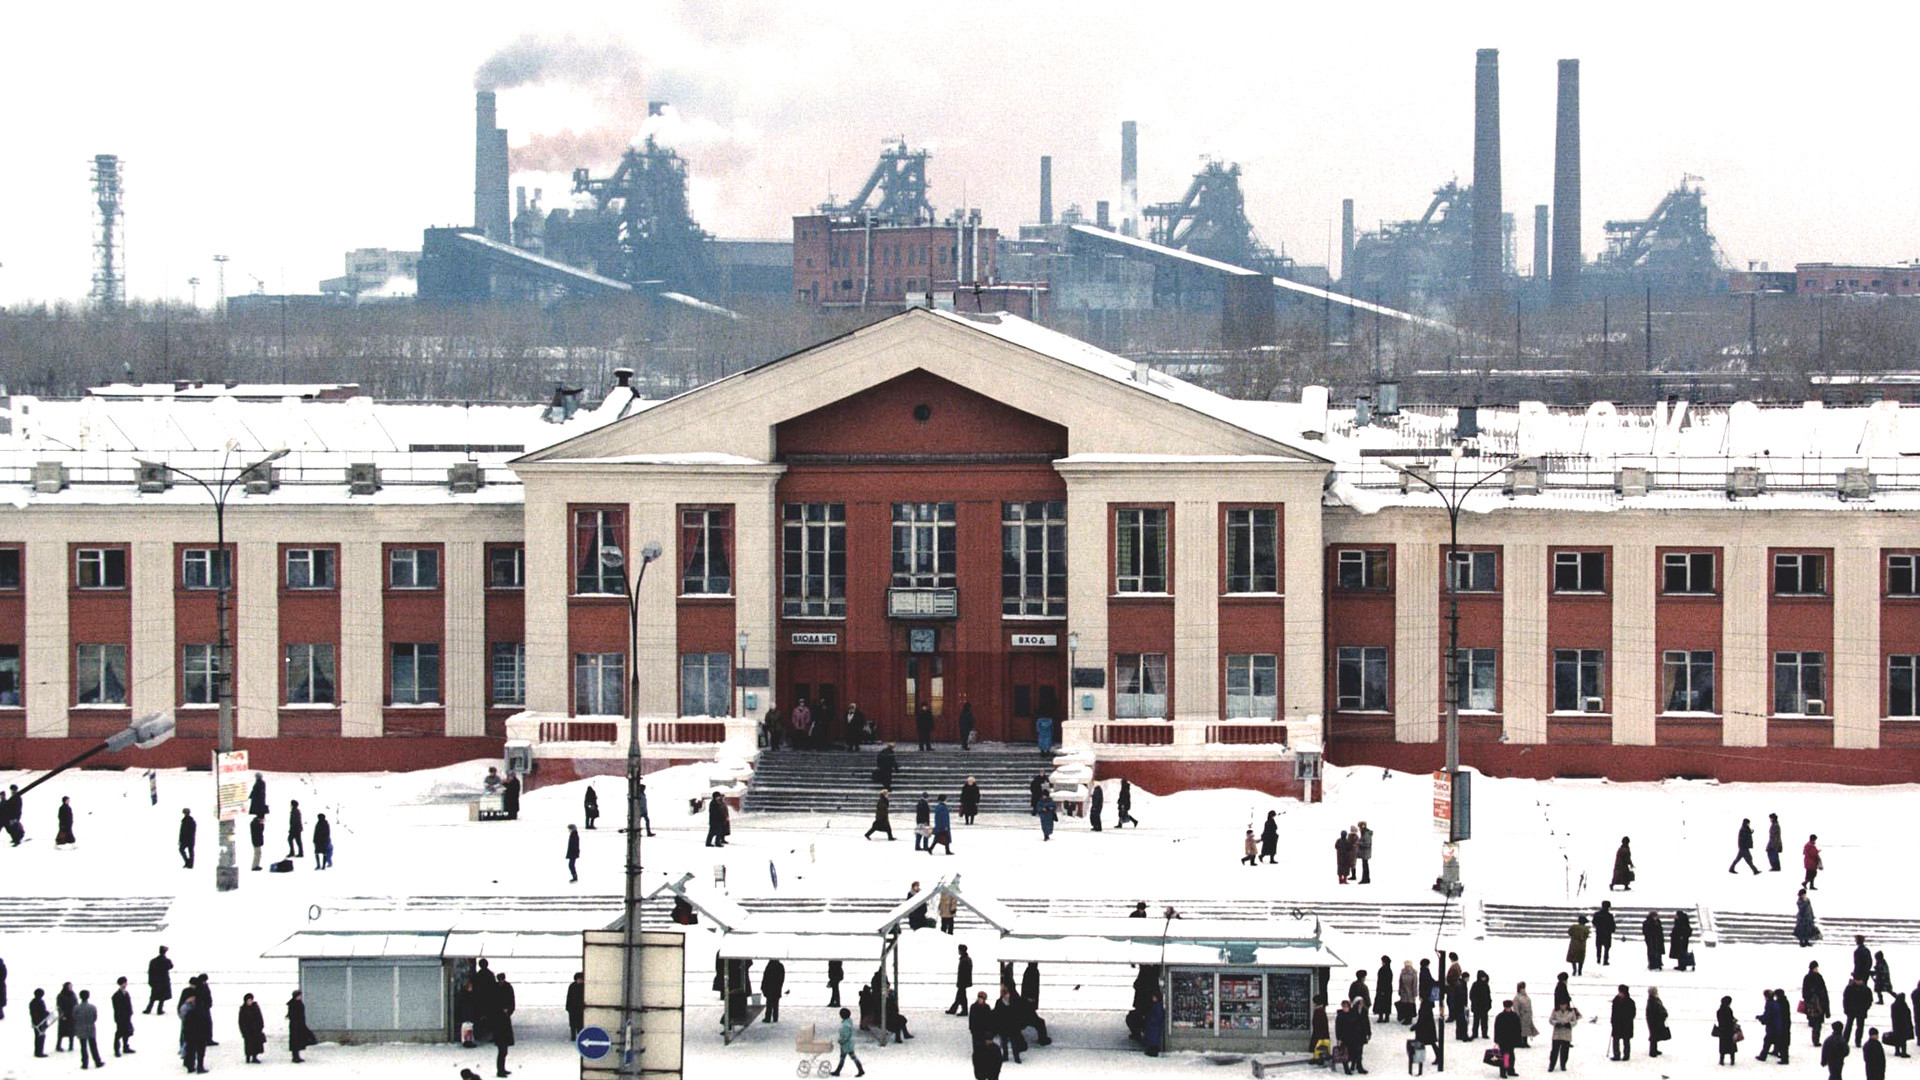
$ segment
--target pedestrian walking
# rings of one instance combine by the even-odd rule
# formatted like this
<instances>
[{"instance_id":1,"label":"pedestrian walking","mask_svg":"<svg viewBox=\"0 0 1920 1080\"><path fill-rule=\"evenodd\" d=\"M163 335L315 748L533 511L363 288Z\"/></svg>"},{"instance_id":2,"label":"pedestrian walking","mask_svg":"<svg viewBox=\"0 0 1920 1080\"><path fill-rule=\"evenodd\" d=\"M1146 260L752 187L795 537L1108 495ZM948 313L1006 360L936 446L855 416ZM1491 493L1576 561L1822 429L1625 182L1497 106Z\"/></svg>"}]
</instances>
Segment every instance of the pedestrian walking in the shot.
<instances>
[{"instance_id":1,"label":"pedestrian walking","mask_svg":"<svg viewBox=\"0 0 1920 1080\"><path fill-rule=\"evenodd\" d=\"M212 1041L210 1005L198 996L196 984L190 984L176 1010L180 1020L183 1061L188 1072L206 1073L205 1054Z\"/></svg>"},{"instance_id":2,"label":"pedestrian walking","mask_svg":"<svg viewBox=\"0 0 1920 1080\"><path fill-rule=\"evenodd\" d=\"M331 826L325 813L318 813L313 827L312 836L316 871L332 868L334 849L331 833Z\"/></svg>"},{"instance_id":3,"label":"pedestrian walking","mask_svg":"<svg viewBox=\"0 0 1920 1080\"><path fill-rule=\"evenodd\" d=\"M192 869L194 864L197 825L189 808L183 808L182 816L177 835L178 851L183 860L183 868Z\"/></svg>"},{"instance_id":4,"label":"pedestrian walking","mask_svg":"<svg viewBox=\"0 0 1920 1080\"><path fill-rule=\"evenodd\" d=\"M571 1039L577 1040L580 1030L584 1027L585 995L584 972L576 972L569 983L564 1000L564 1007L567 1014Z\"/></svg>"},{"instance_id":5,"label":"pedestrian walking","mask_svg":"<svg viewBox=\"0 0 1920 1080\"><path fill-rule=\"evenodd\" d=\"M267 795L267 789L263 774L257 773L249 795L249 806L248 813L252 816L262 817L268 814L269 810Z\"/></svg>"},{"instance_id":6,"label":"pedestrian walking","mask_svg":"<svg viewBox=\"0 0 1920 1080\"><path fill-rule=\"evenodd\" d=\"M1770 872L1778 872L1782 869L1780 859L1784 849L1780 825L1777 813L1769 813L1769 824L1768 837L1765 848L1770 865Z\"/></svg>"},{"instance_id":7,"label":"pedestrian walking","mask_svg":"<svg viewBox=\"0 0 1920 1080\"><path fill-rule=\"evenodd\" d=\"M1586 915L1581 913L1567 931L1568 943L1566 954L1566 962L1570 965L1572 973L1577 976L1582 974L1587 952L1587 946L1591 931Z\"/></svg>"},{"instance_id":8,"label":"pedestrian walking","mask_svg":"<svg viewBox=\"0 0 1920 1080\"><path fill-rule=\"evenodd\" d=\"M889 812L890 800L890 793L884 789L877 795L873 821L862 839L871 839L875 832L884 832L889 842L895 839L891 828Z\"/></svg>"},{"instance_id":9,"label":"pedestrian walking","mask_svg":"<svg viewBox=\"0 0 1920 1080\"><path fill-rule=\"evenodd\" d=\"M1688 971L1694 969L1694 957L1690 947L1692 932L1690 917L1686 909L1676 910L1670 939L1669 956L1676 961L1676 971Z\"/></svg>"},{"instance_id":10,"label":"pedestrian walking","mask_svg":"<svg viewBox=\"0 0 1920 1080\"><path fill-rule=\"evenodd\" d=\"M55 840L55 848L77 844L74 829L74 815L70 804L69 797L63 796L57 811L57 824Z\"/></svg>"},{"instance_id":11,"label":"pedestrian walking","mask_svg":"<svg viewBox=\"0 0 1920 1080\"><path fill-rule=\"evenodd\" d=\"M1631 1045L1638 1009L1625 984L1620 984L1612 1001L1610 1021L1610 1060L1616 1061L1631 1060Z\"/></svg>"},{"instance_id":12,"label":"pedestrian walking","mask_svg":"<svg viewBox=\"0 0 1920 1080\"><path fill-rule=\"evenodd\" d=\"M1419 1003L1416 1020L1413 1028L1415 1048L1415 1062L1421 1065L1421 1072L1424 1073L1424 1062L1428 1053L1437 1050L1440 1041L1439 1028L1435 1017L1434 1004L1431 998L1423 995Z\"/></svg>"},{"instance_id":13,"label":"pedestrian walking","mask_svg":"<svg viewBox=\"0 0 1920 1080\"><path fill-rule=\"evenodd\" d=\"M1116 828L1121 828L1128 824L1132 824L1138 829L1139 821L1131 814L1132 802L1132 788L1130 780L1122 777L1116 803L1117 819Z\"/></svg>"},{"instance_id":14,"label":"pedestrian walking","mask_svg":"<svg viewBox=\"0 0 1920 1080\"><path fill-rule=\"evenodd\" d=\"M72 1049L74 1037L74 1011L79 1001L70 982L66 982L56 995L55 1002L56 1036L55 1051L60 1052Z\"/></svg>"},{"instance_id":15,"label":"pedestrian walking","mask_svg":"<svg viewBox=\"0 0 1920 1080\"><path fill-rule=\"evenodd\" d=\"M145 772L145 776L149 784L150 806L157 806L158 799L157 786L157 773L150 769Z\"/></svg>"},{"instance_id":16,"label":"pedestrian walking","mask_svg":"<svg viewBox=\"0 0 1920 1080\"><path fill-rule=\"evenodd\" d=\"M1630 891L1635 876L1630 846L1630 837L1623 837L1616 852L1610 886L1610 891L1617 888Z\"/></svg>"},{"instance_id":17,"label":"pedestrian walking","mask_svg":"<svg viewBox=\"0 0 1920 1080\"><path fill-rule=\"evenodd\" d=\"M1374 834L1366 821L1360 821L1357 826L1356 834L1355 855L1359 862L1360 876L1359 884L1371 884L1370 869Z\"/></svg>"},{"instance_id":18,"label":"pedestrian walking","mask_svg":"<svg viewBox=\"0 0 1920 1080\"><path fill-rule=\"evenodd\" d=\"M1853 963L1852 977L1869 983L1873 968L1873 954L1864 941L1864 935L1855 934L1855 946L1852 956Z\"/></svg>"},{"instance_id":19,"label":"pedestrian walking","mask_svg":"<svg viewBox=\"0 0 1920 1080\"><path fill-rule=\"evenodd\" d=\"M1894 992L1889 966L1883 951L1875 951L1871 980L1875 995L1876 1004L1884 1004L1886 994ZM3 1004L4 993L0 990L0 1004Z\"/></svg>"},{"instance_id":20,"label":"pedestrian walking","mask_svg":"<svg viewBox=\"0 0 1920 1080\"><path fill-rule=\"evenodd\" d=\"M785 968L783 962L777 958L770 958L763 970L761 988L765 1011L763 1015L763 1021L770 1024L779 1022L780 1001L784 993Z\"/></svg>"},{"instance_id":21,"label":"pedestrian walking","mask_svg":"<svg viewBox=\"0 0 1920 1080\"><path fill-rule=\"evenodd\" d=\"M1803 860L1804 874L1803 887L1809 890L1817 890L1816 880L1818 873L1824 868L1817 842L1817 834L1811 834L1803 849Z\"/></svg>"},{"instance_id":22,"label":"pedestrian walking","mask_svg":"<svg viewBox=\"0 0 1920 1080\"><path fill-rule=\"evenodd\" d=\"M893 743L885 743L876 755L876 764L871 777L881 788L890 788L894 776L898 768L896 751Z\"/></svg>"},{"instance_id":23,"label":"pedestrian walking","mask_svg":"<svg viewBox=\"0 0 1920 1080\"><path fill-rule=\"evenodd\" d=\"M972 986L973 964L966 945L961 944L957 946L958 956L956 967L956 997L946 1011L950 1015L968 1015L968 992Z\"/></svg>"},{"instance_id":24,"label":"pedestrian walking","mask_svg":"<svg viewBox=\"0 0 1920 1080\"><path fill-rule=\"evenodd\" d=\"M923 792L916 804L914 812L915 830L915 851L930 851L932 839L931 805L927 793Z\"/></svg>"},{"instance_id":25,"label":"pedestrian walking","mask_svg":"<svg viewBox=\"0 0 1920 1080\"><path fill-rule=\"evenodd\" d=\"M1658 1044L1671 1038L1672 1034L1667 1024L1668 1013L1656 987L1648 987L1644 1016L1649 1042L1649 1056L1654 1057L1662 1056Z\"/></svg>"},{"instance_id":26,"label":"pedestrian walking","mask_svg":"<svg viewBox=\"0 0 1920 1080\"><path fill-rule=\"evenodd\" d=\"M110 996L110 1009L114 1024L114 1034L112 1044L114 1056L118 1057L135 1052L131 1045L131 1038L134 1032L132 1020L133 1011L131 996L127 988L128 980L125 976L117 978L116 991Z\"/></svg>"},{"instance_id":27,"label":"pedestrian walking","mask_svg":"<svg viewBox=\"0 0 1920 1080\"><path fill-rule=\"evenodd\" d=\"M1260 834L1260 861L1277 864L1277 853L1278 833L1276 812L1269 809Z\"/></svg>"},{"instance_id":28,"label":"pedestrian walking","mask_svg":"<svg viewBox=\"0 0 1920 1080\"><path fill-rule=\"evenodd\" d=\"M1610 951L1617 925L1610 899L1601 903L1600 908L1592 915L1592 922L1596 960L1603 966L1610 964Z\"/></svg>"},{"instance_id":29,"label":"pedestrian walking","mask_svg":"<svg viewBox=\"0 0 1920 1080\"><path fill-rule=\"evenodd\" d=\"M1089 799L1089 821L1092 832L1102 832L1102 815L1104 804L1104 787L1096 781L1092 786Z\"/></svg>"},{"instance_id":30,"label":"pedestrian walking","mask_svg":"<svg viewBox=\"0 0 1920 1080\"><path fill-rule=\"evenodd\" d=\"M586 830L594 830L600 813L599 803L596 791L590 783L586 788L583 798L583 815Z\"/></svg>"},{"instance_id":31,"label":"pedestrian walking","mask_svg":"<svg viewBox=\"0 0 1920 1080\"><path fill-rule=\"evenodd\" d=\"M1537 1037L1539 1032L1535 1021L1531 999L1527 991L1525 982L1518 982L1513 999L1514 1014L1519 1018L1520 1028L1520 1038L1519 1047L1530 1048L1531 1040Z\"/></svg>"},{"instance_id":32,"label":"pedestrian walking","mask_svg":"<svg viewBox=\"0 0 1920 1080\"><path fill-rule=\"evenodd\" d=\"M1502 1003L1502 1010L1494 1022L1492 1036L1499 1059L1500 1076L1504 1078L1517 1075L1515 1067L1515 1054L1522 1041L1520 1021L1512 1000L1507 1000Z\"/></svg>"},{"instance_id":33,"label":"pedestrian walking","mask_svg":"<svg viewBox=\"0 0 1920 1080\"><path fill-rule=\"evenodd\" d=\"M945 794L937 795L932 811L932 834L925 850L930 856L936 847L943 847L948 855L952 855L951 842L951 810L947 803Z\"/></svg>"},{"instance_id":34,"label":"pedestrian walking","mask_svg":"<svg viewBox=\"0 0 1920 1080\"><path fill-rule=\"evenodd\" d=\"M265 823L263 815L256 815L251 818L249 825L250 838L253 854L251 869L256 872L262 869L262 856L265 839Z\"/></svg>"},{"instance_id":35,"label":"pedestrian walking","mask_svg":"<svg viewBox=\"0 0 1920 1080\"><path fill-rule=\"evenodd\" d=\"M1800 1011L1806 1016L1810 1028L1812 1045L1819 1046L1821 1042L1822 1024L1832 1011L1826 983L1819 969L1818 961L1809 962L1808 972L1803 979ZM1833 1026L1837 1032L1841 1026L1837 1023Z\"/></svg>"},{"instance_id":36,"label":"pedestrian walking","mask_svg":"<svg viewBox=\"0 0 1920 1080\"><path fill-rule=\"evenodd\" d=\"M1872 990L1857 976L1851 976L1842 992L1841 999L1843 1018L1845 1022L1844 1032L1856 1048L1863 1042L1868 1019L1873 1003Z\"/></svg>"},{"instance_id":37,"label":"pedestrian walking","mask_svg":"<svg viewBox=\"0 0 1920 1080\"><path fill-rule=\"evenodd\" d=\"M288 1043L292 1061L298 1063L302 1061L301 1051L314 1045L317 1041L307 1023L302 991L295 989L287 1002L286 1015L288 1026Z\"/></svg>"},{"instance_id":38,"label":"pedestrian walking","mask_svg":"<svg viewBox=\"0 0 1920 1080\"><path fill-rule=\"evenodd\" d=\"M1731 996L1723 995L1715 1015L1715 1025L1710 1033L1717 1038L1718 1054L1716 1064L1738 1065L1738 1042L1742 1037L1742 1033L1733 1013Z\"/></svg>"},{"instance_id":39,"label":"pedestrian walking","mask_svg":"<svg viewBox=\"0 0 1920 1080\"><path fill-rule=\"evenodd\" d=\"M23 800L17 785L10 785L8 795L4 798L0 798L0 828L4 828L11 841L11 846L18 847L23 841L25 837L24 827Z\"/></svg>"},{"instance_id":40,"label":"pedestrian walking","mask_svg":"<svg viewBox=\"0 0 1920 1080\"><path fill-rule=\"evenodd\" d=\"M832 1071L832 1075L839 1076L846 1062L851 1059L856 1066L856 1077L864 1076L864 1067L857 1055L854 1042L854 1029L850 1010L843 1008L839 1009L840 1022L837 1041L839 1056L835 1067Z\"/></svg>"},{"instance_id":41,"label":"pedestrian walking","mask_svg":"<svg viewBox=\"0 0 1920 1080\"><path fill-rule=\"evenodd\" d=\"M511 1072L506 1068L509 1050L517 1042L511 1020L515 1005L514 993L505 973L497 973L493 998L494 1011L492 1015L493 1027L492 1037L496 1050L496 1077L507 1077ZM739 992L746 993L744 988Z\"/></svg>"},{"instance_id":42,"label":"pedestrian walking","mask_svg":"<svg viewBox=\"0 0 1920 1080\"><path fill-rule=\"evenodd\" d=\"M1243 856L1240 862L1245 865L1252 866L1256 865L1258 856L1258 843L1251 825L1246 828L1243 840Z\"/></svg>"},{"instance_id":43,"label":"pedestrian walking","mask_svg":"<svg viewBox=\"0 0 1920 1080\"><path fill-rule=\"evenodd\" d=\"M964 824L973 825L979 811L981 792L975 776L968 776L963 784L960 795L960 811Z\"/></svg>"},{"instance_id":44,"label":"pedestrian walking","mask_svg":"<svg viewBox=\"0 0 1920 1080\"><path fill-rule=\"evenodd\" d=\"M1884 1048L1877 1028L1869 1029L1867 1040L1861 1050L1866 1080L1885 1080L1886 1072L1886 1057Z\"/></svg>"},{"instance_id":45,"label":"pedestrian walking","mask_svg":"<svg viewBox=\"0 0 1920 1080\"><path fill-rule=\"evenodd\" d=\"M290 800L288 815L288 830L287 834L288 848L287 858L291 859L305 856L303 817L297 800Z\"/></svg>"},{"instance_id":46,"label":"pedestrian walking","mask_svg":"<svg viewBox=\"0 0 1920 1080\"><path fill-rule=\"evenodd\" d=\"M569 823L565 857L569 870L571 883L577 883L578 879L577 870L577 861L580 856L580 839L577 828Z\"/></svg>"},{"instance_id":47,"label":"pedestrian walking","mask_svg":"<svg viewBox=\"0 0 1920 1080\"><path fill-rule=\"evenodd\" d=\"M826 1006L836 1009L840 1004L840 986L844 978L844 970L843 963L839 960L829 960L827 967L827 982L830 993L830 999Z\"/></svg>"},{"instance_id":48,"label":"pedestrian walking","mask_svg":"<svg viewBox=\"0 0 1920 1080\"><path fill-rule=\"evenodd\" d=\"M73 1014L73 1030L74 1040L79 1050L81 1069L88 1069L89 1054L95 1066L104 1066L97 1047L98 1008L90 1000L90 991L81 989Z\"/></svg>"},{"instance_id":49,"label":"pedestrian walking","mask_svg":"<svg viewBox=\"0 0 1920 1080\"><path fill-rule=\"evenodd\" d=\"M1664 926L1657 910L1649 910L1642 924L1642 931L1647 955L1648 969L1654 971L1662 970L1665 939Z\"/></svg>"},{"instance_id":50,"label":"pedestrian walking","mask_svg":"<svg viewBox=\"0 0 1920 1080\"><path fill-rule=\"evenodd\" d=\"M1829 1080L1841 1080L1845 1061L1849 1053L1849 1048L1840 1023L1835 1021L1831 1026L1830 1034L1821 1046L1821 1064L1828 1069Z\"/></svg>"},{"instance_id":51,"label":"pedestrian walking","mask_svg":"<svg viewBox=\"0 0 1920 1080\"><path fill-rule=\"evenodd\" d=\"M651 825L646 783L642 782L638 784L638 813L640 822L644 829L645 835L650 838L655 835Z\"/></svg>"},{"instance_id":52,"label":"pedestrian walking","mask_svg":"<svg viewBox=\"0 0 1920 1080\"><path fill-rule=\"evenodd\" d=\"M1040 800L1038 811L1039 820L1043 836L1043 841L1050 841L1058 816L1057 806L1051 794L1043 794Z\"/></svg>"},{"instance_id":53,"label":"pedestrian walking","mask_svg":"<svg viewBox=\"0 0 1920 1080\"><path fill-rule=\"evenodd\" d=\"M960 745L962 750L970 750L970 743L974 735L976 724L975 718L970 702L963 697L959 718Z\"/></svg>"},{"instance_id":54,"label":"pedestrian walking","mask_svg":"<svg viewBox=\"0 0 1920 1080\"><path fill-rule=\"evenodd\" d=\"M165 1015L165 1005L172 998L170 973L174 965L167 955L168 951L167 946L160 946L155 957L150 960L147 968L150 997L143 1012L151 1015L157 1007L159 1015Z\"/></svg>"},{"instance_id":55,"label":"pedestrian walking","mask_svg":"<svg viewBox=\"0 0 1920 1080\"><path fill-rule=\"evenodd\" d=\"M246 993L237 1013L237 1026L242 1038L242 1045L246 1063L260 1063L260 1055L265 1052L266 1042L264 1016L254 994Z\"/></svg>"},{"instance_id":56,"label":"pedestrian walking","mask_svg":"<svg viewBox=\"0 0 1920 1080\"><path fill-rule=\"evenodd\" d=\"M715 788L708 797L708 831L704 846L711 847L725 847L730 830L729 810L722 792Z\"/></svg>"},{"instance_id":57,"label":"pedestrian walking","mask_svg":"<svg viewBox=\"0 0 1920 1080\"><path fill-rule=\"evenodd\" d=\"M1801 947L1810 947L1813 941L1821 937L1816 921L1815 916L1806 888L1802 887L1797 893L1794 935Z\"/></svg>"},{"instance_id":58,"label":"pedestrian walking","mask_svg":"<svg viewBox=\"0 0 1920 1080\"><path fill-rule=\"evenodd\" d=\"M1557 1005L1548 1016L1551 1036L1548 1072L1556 1071L1556 1064L1561 1072L1567 1070L1573 1030L1584 1017L1569 1001Z\"/></svg>"},{"instance_id":59,"label":"pedestrian walking","mask_svg":"<svg viewBox=\"0 0 1920 1080\"><path fill-rule=\"evenodd\" d=\"M28 1005L30 1025L33 1034L34 1058L45 1058L49 1056L44 1050L46 1033L52 1022L50 1011L45 1000L44 989L36 987Z\"/></svg>"},{"instance_id":60,"label":"pedestrian walking","mask_svg":"<svg viewBox=\"0 0 1920 1080\"><path fill-rule=\"evenodd\" d=\"M1743 818L1737 834L1737 850L1733 862L1729 864L1728 873L1736 873L1738 864L1744 862L1756 877L1760 872L1753 860L1752 853L1754 841L1754 834L1750 819Z\"/></svg>"}]
</instances>

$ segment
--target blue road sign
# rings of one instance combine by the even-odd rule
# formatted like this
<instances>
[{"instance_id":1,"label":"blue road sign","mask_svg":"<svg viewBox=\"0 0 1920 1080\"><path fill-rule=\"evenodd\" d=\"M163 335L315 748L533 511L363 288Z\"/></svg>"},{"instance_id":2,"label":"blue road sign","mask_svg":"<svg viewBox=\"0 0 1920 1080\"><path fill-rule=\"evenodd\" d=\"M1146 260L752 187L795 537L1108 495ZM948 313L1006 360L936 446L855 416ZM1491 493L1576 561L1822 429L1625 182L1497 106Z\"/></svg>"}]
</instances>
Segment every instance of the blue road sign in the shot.
<instances>
[{"instance_id":1,"label":"blue road sign","mask_svg":"<svg viewBox=\"0 0 1920 1080\"><path fill-rule=\"evenodd\" d=\"M610 1053L612 1041L608 1033L602 1028L590 1026L582 1029L577 1037L576 1046L581 1056L589 1060L598 1060Z\"/></svg>"}]
</instances>

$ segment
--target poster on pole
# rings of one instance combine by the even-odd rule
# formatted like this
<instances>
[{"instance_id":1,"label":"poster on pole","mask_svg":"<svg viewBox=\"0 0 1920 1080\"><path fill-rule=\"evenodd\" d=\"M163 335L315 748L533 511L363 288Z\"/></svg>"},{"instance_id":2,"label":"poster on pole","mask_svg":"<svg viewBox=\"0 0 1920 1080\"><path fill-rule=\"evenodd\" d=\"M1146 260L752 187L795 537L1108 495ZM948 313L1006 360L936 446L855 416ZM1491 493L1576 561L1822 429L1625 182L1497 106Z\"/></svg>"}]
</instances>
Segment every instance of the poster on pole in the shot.
<instances>
[{"instance_id":1,"label":"poster on pole","mask_svg":"<svg viewBox=\"0 0 1920 1080\"><path fill-rule=\"evenodd\" d=\"M247 806L248 794L249 753L245 749L223 753L215 753L215 771L217 779L217 800L220 820L234 820L241 816Z\"/></svg>"},{"instance_id":2,"label":"poster on pole","mask_svg":"<svg viewBox=\"0 0 1920 1080\"><path fill-rule=\"evenodd\" d=\"M1433 773L1434 787L1433 791L1432 816L1434 829L1438 834L1451 839L1452 816L1452 787L1450 775L1445 770Z\"/></svg>"}]
</instances>

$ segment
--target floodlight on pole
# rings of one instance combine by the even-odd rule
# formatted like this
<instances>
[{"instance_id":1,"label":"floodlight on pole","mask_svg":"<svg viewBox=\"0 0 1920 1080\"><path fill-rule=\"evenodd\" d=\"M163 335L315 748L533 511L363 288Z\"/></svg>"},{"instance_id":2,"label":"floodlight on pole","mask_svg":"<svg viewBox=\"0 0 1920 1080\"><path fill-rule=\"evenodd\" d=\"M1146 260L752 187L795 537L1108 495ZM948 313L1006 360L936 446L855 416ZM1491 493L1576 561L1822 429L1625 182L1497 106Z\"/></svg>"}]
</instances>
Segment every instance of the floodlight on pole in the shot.
<instances>
[{"instance_id":1,"label":"floodlight on pole","mask_svg":"<svg viewBox=\"0 0 1920 1080\"><path fill-rule=\"evenodd\" d=\"M618 544L604 544L600 556L601 567L618 572L629 615L629 628L625 702L629 731L627 762L627 838L624 901L621 1006L622 1062L618 1071L621 1076L638 1075L641 1071L634 1018L640 1007L634 985L634 954L638 947L641 862L641 759L638 716L638 641L639 593L648 565L663 553L661 544L650 541L641 546L641 561L630 582L624 570L628 561Z\"/></svg>"}]
</instances>

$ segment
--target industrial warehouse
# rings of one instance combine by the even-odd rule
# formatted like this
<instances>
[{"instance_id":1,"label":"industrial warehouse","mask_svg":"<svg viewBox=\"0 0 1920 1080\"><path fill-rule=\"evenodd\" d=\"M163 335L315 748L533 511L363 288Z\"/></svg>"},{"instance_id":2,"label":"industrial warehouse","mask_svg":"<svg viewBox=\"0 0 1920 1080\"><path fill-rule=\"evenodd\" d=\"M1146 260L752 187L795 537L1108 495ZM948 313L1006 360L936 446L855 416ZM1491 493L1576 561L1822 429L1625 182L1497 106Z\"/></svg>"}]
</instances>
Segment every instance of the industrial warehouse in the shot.
<instances>
[{"instance_id":1,"label":"industrial warehouse","mask_svg":"<svg viewBox=\"0 0 1920 1080\"><path fill-rule=\"evenodd\" d=\"M1920 421L1895 401L1856 407L1730 405L1435 407L1401 404L1388 384L1370 409L1333 408L1317 387L1288 403L1232 400L1012 316L916 309L663 402L616 383L596 405L565 394L541 407L376 404L350 387L115 386L74 402L10 399L0 545L0 762L23 768L61 760L139 715L173 710L182 732L157 760L201 761L213 735L215 586L231 575L239 743L273 769L415 768L497 754L504 740L526 743L549 779L617 764L630 648L621 564L661 545L636 593L638 711L651 764L709 759L725 745L750 747L766 710L859 708L885 740L909 741L926 712L938 743L955 743L963 710L988 742L1030 743L1051 727L1062 745L1156 790L1227 785L1293 792L1299 755L1416 770L1435 766L1453 644L1465 761L1495 774L1891 781L1920 766L1920 552L1910 541L1920 502ZM182 475L235 481L218 556L210 501Z\"/></svg>"}]
</instances>

